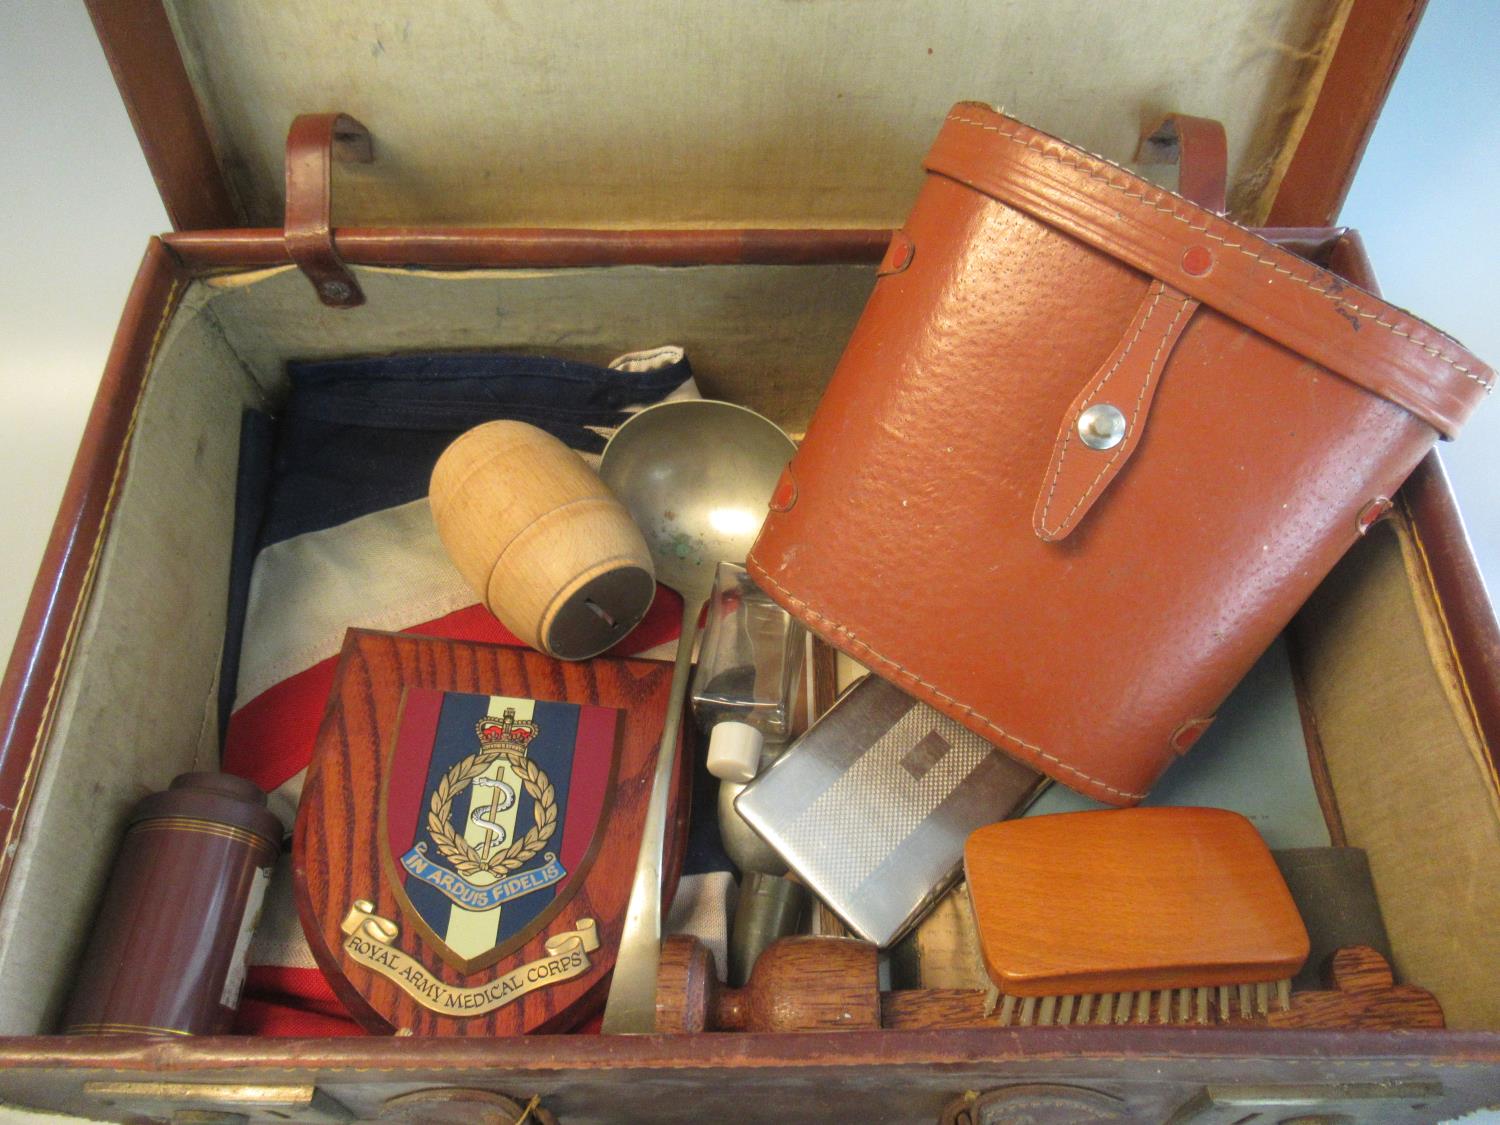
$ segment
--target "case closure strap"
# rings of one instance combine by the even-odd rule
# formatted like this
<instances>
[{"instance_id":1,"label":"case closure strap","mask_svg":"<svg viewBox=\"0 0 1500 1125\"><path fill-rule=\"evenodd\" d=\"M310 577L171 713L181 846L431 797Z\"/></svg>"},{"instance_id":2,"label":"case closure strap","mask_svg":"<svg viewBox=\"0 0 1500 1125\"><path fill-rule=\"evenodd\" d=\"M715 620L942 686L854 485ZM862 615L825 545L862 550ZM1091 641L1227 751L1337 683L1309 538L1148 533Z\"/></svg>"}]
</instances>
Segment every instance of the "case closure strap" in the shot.
<instances>
[{"instance_id":1,"label":"case closure strap","mask_svg":"<svg viewBox=\"0 0 1500 1125\"><path fill-rule=\"evenodd\" d=\"M373 161L373 144L368 130L354 118L342 113L301 114L293 122L287 136L285 156L285 244L292 259L312 283L322 303L334 308L352 308L363 304L366 300L356 279L335 250L331 217L331 185L333 160L364 163Z\"/></svg>"},{"instance_id":2,"label":"case closure strap","mask_svg":"<svg viewBox=\"0 0 1500 1125\"><path fill-rule=\"evenodd\" d=\"M1139 446L1154 395L1171 352L1199 303L1160 281L1153 281L1116 348L1090 379L1065 414L1033 515L1034 532L1044 541L1055 542L1068 536L1108 487Z\"/></svg>"}]
</instances>

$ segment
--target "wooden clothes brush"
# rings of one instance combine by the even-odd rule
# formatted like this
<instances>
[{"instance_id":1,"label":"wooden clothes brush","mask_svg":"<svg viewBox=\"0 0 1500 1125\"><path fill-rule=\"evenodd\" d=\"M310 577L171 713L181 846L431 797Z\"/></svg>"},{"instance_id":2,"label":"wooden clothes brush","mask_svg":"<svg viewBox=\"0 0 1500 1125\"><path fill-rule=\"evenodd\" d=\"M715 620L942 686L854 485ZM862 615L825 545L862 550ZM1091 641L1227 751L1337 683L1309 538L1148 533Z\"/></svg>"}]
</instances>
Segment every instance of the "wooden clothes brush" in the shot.
<instances>
[{"instance_id":1,"label":"wooden clothes brush","mask_svg":"<svg viewBox=\"0 0 1500 1125\"><path fill-rule=\"evenodd\" d=\"M1249 821L1235 812L1201 808L1138 808L1064 814L996 823L971 833L965 848L965 871L984 963L996 990L1000 1024L1217 1022L1234 1017L1290 1007L1290 981L1308 956L1310 938L1267 846Z\"/></svg>"}]
</instances>

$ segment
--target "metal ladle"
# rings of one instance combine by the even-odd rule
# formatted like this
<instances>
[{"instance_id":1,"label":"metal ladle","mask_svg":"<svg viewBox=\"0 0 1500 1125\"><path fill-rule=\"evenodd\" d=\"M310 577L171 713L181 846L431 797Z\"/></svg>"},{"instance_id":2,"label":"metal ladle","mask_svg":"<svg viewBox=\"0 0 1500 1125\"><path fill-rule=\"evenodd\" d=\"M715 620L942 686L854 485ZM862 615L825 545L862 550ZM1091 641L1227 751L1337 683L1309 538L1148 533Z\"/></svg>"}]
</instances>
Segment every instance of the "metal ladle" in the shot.
<instances>
[{"instance_id":1,"label":"metal ladle","mask_svg":"<svg viewBox=\"0 0 1500 1125\"><path fill-rule=\"evenodd\" d=\"M669 792L699 617L712 589L716 565L721 561L743 563L764 519L775 484L796 447L780 428L756 412L723 401L685 400L654 405L627 420L605 446L599 473L629 510L650 547L658 581L683 596L683 616L667 710L628 908L603 1019L604 1033L649 1033L655 1030L655 998L662 937L662 873Z\"/></svg>"}]
</instances>

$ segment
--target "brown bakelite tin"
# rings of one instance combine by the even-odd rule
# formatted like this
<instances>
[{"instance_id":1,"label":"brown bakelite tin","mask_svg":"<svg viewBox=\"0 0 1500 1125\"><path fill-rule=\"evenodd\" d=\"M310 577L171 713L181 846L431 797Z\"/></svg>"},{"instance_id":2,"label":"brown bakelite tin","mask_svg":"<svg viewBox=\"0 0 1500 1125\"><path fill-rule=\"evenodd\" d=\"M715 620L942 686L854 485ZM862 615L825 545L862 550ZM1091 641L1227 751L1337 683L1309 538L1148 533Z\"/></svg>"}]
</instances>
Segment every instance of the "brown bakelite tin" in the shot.
<instances>
[{"instance_id":1,"label":"brown bakelite tin","mask_svg":"<svg viewBox=\"0 0 1500 1125\"><path fill-rule=\"evenodd\" d=\"M168 790L145 797L133 811L89 946L80 968L64 1026L71 1034L164 1033L187 1035L227 1033L238 1004L248 944L280 845L281 823L265 808L266 797L252 782L222 773L187 773L175 778Z\"/></svg>"}]
</instances>

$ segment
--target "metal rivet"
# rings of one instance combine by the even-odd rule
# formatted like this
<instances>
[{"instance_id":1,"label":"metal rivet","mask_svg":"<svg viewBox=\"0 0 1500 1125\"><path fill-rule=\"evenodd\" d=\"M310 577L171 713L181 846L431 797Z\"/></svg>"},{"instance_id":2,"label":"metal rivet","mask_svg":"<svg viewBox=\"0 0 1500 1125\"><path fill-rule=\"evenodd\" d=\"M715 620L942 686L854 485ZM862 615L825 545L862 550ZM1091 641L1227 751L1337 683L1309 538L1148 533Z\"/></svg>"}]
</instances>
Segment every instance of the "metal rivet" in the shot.
<instances>
[{"instance_id":1,"label":"metal rivet","mask_svg":"<svg viewBox=\"0 0 1500 1125\"><path fill-rule=\"evenodd\" d=\"M1088 407L1078 417L1077 430L1080 438L1087 447L1097 450L1108 450L1119 444L1125 438L1127 426L1125 417L1121 411L1111 404L1101 403Z\"/></svg>"},{"instance_id":2,"label":"metal rivet","mask_svg":"<svg viewBox=\"0 0 1500 1125\"><path fill-rule=\"evenodd\" d=\"M320 284L319 289L321 294L325 297L332 300L344 300L352 296L352 289L346 282L335 280L329 280Z\"/></svg>"},{"instance_id":3,"label":"metal rivet","mask_svg":"<svg viewBox=\"0 0 1500 1125\"><path fill-rule=\"evenodd\" d=\"M1204 276L1212 269L1214 261L1212 252L1206 247L1200 245L1196 245L1187 249L1182 256L1181 263L1183 270L1191 276Z\"/></svg>"}]
</instances>

